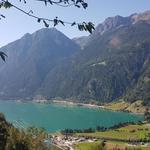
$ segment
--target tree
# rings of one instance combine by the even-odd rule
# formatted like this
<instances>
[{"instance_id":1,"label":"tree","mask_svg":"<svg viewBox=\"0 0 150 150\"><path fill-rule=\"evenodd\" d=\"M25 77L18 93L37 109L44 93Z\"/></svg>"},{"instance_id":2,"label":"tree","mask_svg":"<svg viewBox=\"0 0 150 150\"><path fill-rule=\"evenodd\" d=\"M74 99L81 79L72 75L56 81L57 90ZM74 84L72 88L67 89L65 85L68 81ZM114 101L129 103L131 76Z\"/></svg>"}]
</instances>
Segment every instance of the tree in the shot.
<instances>
[{"instance_id":1,"label":"tree","mask_svg":"<svg viewBox=\"0 0 150 150\"><path fill-rule=\"evenodd\" d=\"M27 129L28 130L24 130L16 128L11 124L8 123L5 118L3 114L1 112L0 114L0 150L54 150L54 149L49 147L45 142L45 141L47 138L48 137L47 134L44 129L40 129L32 127ZM50 139L48 139L49 141L50 143Z\"/></svg>"},{"instance_id":2,"label":"tree","mask_svg":"<svg viewBox=\"0 0 150 150\"><path fill-rule=\"evenodd\" d=\"M106 141L104 140L102 140L99 146L99 149L102 150L106 150Z\"/></svg>"},{"instance_id":3,"label":"tree","mask_svg":"<svg viewBox=\"0 0 150 150\"><path fill-rule=\"evenodd\" d=\"M7 140L8 130L7 129L8 125L4 116L1 112L0 115L0 150L4 150Z\"/></svg>"},{"instance_id":4,"label":"tree","mask_svg":"<svg viewBox=\"0 0 150 150\"><path fill-rule=\"evenodd\" d=\"M146 121L150 123L150 114L149 109L146 109L145 114L144 112L144 117Z\"/></svg>"},{"instance_id":5,"label":"tree","mask_svg":"<svg viewBox=\"0 0 150 150\"><path fill-rule=\"evenodd\" d=\"M41 22L45 25L44 26L48 28L49 27L49 23L52 22L54 27L58 25L58 24L62 24L64 27L67 23L68 24L71 26L77 26L80 31L86 31L90 33L92 33L93 30L95 30L94 25L92 22L86 22L78 23L74 21L75 22L67 22L62 20L57 17L56 17L53 19L52 19L41 17L34 15L32 10L29 10L28 12L20 8L7 0L0 0L0 8L3 8L8 9L12 7L21 12L33 18L34 19L36 19L38 23L42 23ZM85 9L89 6L88 5L85 1L86 0L37 0L37 1L46 3L45 4L46 7L48 4L53 5L57 5L63 7L69 7L73 6L78 8L82 8L81 7ZM7 57L7 55L3 52L0 51L0 55L3 61L5 61L5 57ZM0 20L7 18L2 14L0 14ZM25 4L27 3L27 0L17 0Z\"/></svg>"}]
</instances>

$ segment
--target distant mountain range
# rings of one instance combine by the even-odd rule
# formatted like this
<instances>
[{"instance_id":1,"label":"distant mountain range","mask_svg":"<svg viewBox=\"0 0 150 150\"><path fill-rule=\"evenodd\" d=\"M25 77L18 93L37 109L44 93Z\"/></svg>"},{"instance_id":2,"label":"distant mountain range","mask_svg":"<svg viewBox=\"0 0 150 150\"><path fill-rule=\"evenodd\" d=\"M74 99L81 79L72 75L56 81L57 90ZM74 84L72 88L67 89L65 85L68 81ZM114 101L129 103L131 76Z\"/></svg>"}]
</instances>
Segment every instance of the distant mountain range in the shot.
<instances>
[{"instance_id":1,"label":"distant mountain range","mask_svg":"<svg viewBox=\"0 0 150 150\"><path fill-rule=\"evenodd\" d=\"M32 34L26 34L20 39L1 48L0 51L5 51L9 56L6 63L0 62L0 99L32 99L38 95L42 96L49 99L54 98L69 98L86 102L91 100L95 100L101 102L108 102L122 98L129 101L144 100L145 104L150 104L150 11L139 14L134 14L128 17L117 16L108 18L102 23L97 26L95 31L90 36L71 39L68 38L60 32L53 28L51 29L42 29Z\"/></svg>"}]
</instances>

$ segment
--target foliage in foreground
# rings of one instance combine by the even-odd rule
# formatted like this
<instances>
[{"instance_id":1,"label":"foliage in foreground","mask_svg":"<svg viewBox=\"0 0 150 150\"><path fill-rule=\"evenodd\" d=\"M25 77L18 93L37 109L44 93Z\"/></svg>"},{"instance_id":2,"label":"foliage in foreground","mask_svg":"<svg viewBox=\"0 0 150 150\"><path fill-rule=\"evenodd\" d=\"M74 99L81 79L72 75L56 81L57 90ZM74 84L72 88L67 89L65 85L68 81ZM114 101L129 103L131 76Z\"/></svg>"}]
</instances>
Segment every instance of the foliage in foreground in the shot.
<instances>
[{"instance_id":1,"label":"foliage in foreground","mask_svg":"<svg viewBox=\"0 0 150 150\"><path fill-rule=\"evenodd\" d=\"M44 141L47 137L47 135L44 131L43 129L31 128L25 131L14 128L11 124L7 123L7 122L3 114L0 113L0 150L53 150L53 148L49 148L48 145L45 144Z\"/></svg>"},{"instance_id":2,"label":"foliage in foreground","mask_svg":"<svg viewBox=\"0 0 150 150\"><path fill-rule=\"evenodd\" d=\"M42 22L43 23L45 27L49 27L50 23L52 22L55 28L58 24L60 24L64 26L67 24L69 24L71 26L77 26L80 31L86 31L90 33L92 33L93 30L95 30L94 24L91 22L87 22L83 21L82 23L78 23L74 21L75 22L68 22L58 19L58 17L51 19L43 17L39 17L39 16L33 14L33 10L27 11L26 11L22 9L16 5L15 5L7 0L1 0L0 3L0 9L3 8L7 9L12 7L16 10L19 11L24 14L32 18L37 20L38 23ZM48 0L39 0L37 1L41 1L45 3L45 6L49 5L47 4L54 5L52 4L57 5L63 7L67 7L74 6L78 8L84 7L82 8L86 9L88 6L88 4L83 0L61 0L57 1L53 0L54 1ZM5 15L1 14L0 15L0 20L6 18ZM26 2L28 1L24 0L24 4L28 3ZM17 0L21 2L23 1L19 0Z\"/></svg>"}]
</instances>

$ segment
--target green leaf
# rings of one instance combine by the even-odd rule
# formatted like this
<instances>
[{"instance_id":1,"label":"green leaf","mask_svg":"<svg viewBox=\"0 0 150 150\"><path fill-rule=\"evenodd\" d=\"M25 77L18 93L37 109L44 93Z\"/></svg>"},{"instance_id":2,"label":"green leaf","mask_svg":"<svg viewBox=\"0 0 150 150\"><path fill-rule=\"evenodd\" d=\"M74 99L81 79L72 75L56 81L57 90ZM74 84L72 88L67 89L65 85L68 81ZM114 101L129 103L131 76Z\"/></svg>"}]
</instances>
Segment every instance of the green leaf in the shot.
<instances>
[{"instance_id":1,"label":"green leaf","mask_svg":"<svg viewBox=\"0 0 150 150\"><path fill-rule=\"evenodd\" d=\"M64 22L61 20L59 20L60 23L65 26Z\"/></svg>"},{"instance_id":2,"label":"green leaf","mask_svg":"<svg viewBox=\"0 0 150 150\"><path fill-rule=\"evenodd\" d=\"M74 22L70 25L72 26L76 25L76 22Z\"/></svg>"},{"instance_id":3,"label":"green leaf","mask_svg":"<svg viewBox=\"0 0 150 150\"><path fill-rule=\"evenodd\" d=\"M39 19L38 17L37 22L40 23L41 21L40 17Z\"/></svg>"},{"instance_id":4,"label":"green leaf","mask_svg":"<svg viewBox=\"0 0 150 150\"><path fill-rule=\"evenodd\" d=\"M1 14L0 16L3 18L7 18L5 16Z\"/></svg>"},{"instance_id":5,"label":"green leaf","mask_svg":"<svg viewBox=\"0 0 150 150\"><path fill-rule=\"evenodd\" d=\"M45 27L49 27L49 25L44 19L43 22L45 26Z\"/></svg>"},{"instance_id":6,"label":"green leaf","mask_svg":"<svg viewBox=\"0 0 150 150\"><path fill-rule=\"evenodd\" d=\"M58 18L57 16L54 20L54 28L57 24L58 26L58 19L56 18Z\"/></svg>"},{"instance_id":7,"label":"green leaf","mask_svg":"<svg viewBox=\"0 0 150 150\"><path fill-rule=\"evenodd\" d=\"M7 1L3 3L3 5L6 9L12 7L12 4L9 2Z\"/></svg>"},{"instance_id":8,"label":"green leaf","mask_svg":"<svg viewBox=\"0 0 150 150\"><path fill-rule=\"evenodd\" d=\"M85 3L82 3L83 8L86 9L88 6L88 4L84 2Z\"/></svg>"}]
</instances>

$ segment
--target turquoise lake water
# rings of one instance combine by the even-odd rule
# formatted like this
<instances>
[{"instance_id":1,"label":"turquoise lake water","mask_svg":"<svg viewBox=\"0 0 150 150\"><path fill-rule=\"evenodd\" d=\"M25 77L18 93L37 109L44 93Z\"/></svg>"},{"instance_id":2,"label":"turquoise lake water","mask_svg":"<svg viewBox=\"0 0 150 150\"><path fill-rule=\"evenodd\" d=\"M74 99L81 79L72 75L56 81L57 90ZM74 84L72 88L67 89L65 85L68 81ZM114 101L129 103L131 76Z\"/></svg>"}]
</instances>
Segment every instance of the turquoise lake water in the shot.
<instances>
[{"instance_id":1,"label":"turquoise lake water","mask_svg":"<svg viewBox=\"0 0 150 150\"><path fill-rule=\"evenodd\" d=\"M13 123L17 126L25 127L30 126L43 127L48 131L52 132L57 131L68 128L75 129L83 129L91 127L94 128L97 126L102 126L109 127L119 123L128 122L136 122L141 121L143 120L143 116L129 113L121 112L115 112L103 109L94 109L83 107L72 106L68 106L57 104L48 104L26 103L19 103L11 101L0 101L0 112L3 112L5 115L7 120Z\"/></svg>"}]
</instances>

